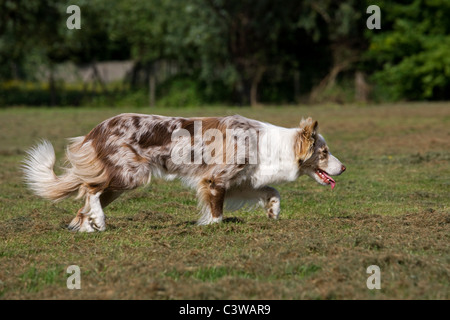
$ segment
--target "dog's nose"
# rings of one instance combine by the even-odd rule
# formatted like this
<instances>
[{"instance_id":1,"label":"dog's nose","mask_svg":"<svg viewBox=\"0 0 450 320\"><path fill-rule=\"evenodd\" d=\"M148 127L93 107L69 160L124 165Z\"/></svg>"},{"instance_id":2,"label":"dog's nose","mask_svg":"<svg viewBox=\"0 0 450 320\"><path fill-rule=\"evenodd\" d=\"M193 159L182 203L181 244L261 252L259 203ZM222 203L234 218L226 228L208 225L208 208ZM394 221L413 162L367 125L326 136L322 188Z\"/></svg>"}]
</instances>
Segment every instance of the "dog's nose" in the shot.
<instances>
[{"instance_id":1,"label":"dog's nose","mask_svg":"<svg viewBox=\"0 0 450 320\"><path fill-rule=\"evenodd\" d=\"M346 169L347 168L343 165L342 164L341 170L343 173Z\"/></svg>"}]
</instances>

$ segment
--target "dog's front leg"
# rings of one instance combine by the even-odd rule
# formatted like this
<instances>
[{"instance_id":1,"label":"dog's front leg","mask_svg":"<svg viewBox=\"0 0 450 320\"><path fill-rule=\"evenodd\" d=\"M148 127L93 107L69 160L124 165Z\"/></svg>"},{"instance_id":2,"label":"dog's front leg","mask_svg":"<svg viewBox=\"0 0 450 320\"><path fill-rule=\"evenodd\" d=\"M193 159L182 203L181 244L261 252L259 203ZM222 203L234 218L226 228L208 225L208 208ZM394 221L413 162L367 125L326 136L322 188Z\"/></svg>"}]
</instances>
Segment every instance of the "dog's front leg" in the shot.
<instances>
[{"instance_id":1,"label":"dog's front leg","mask_svg":"<svg viewBox=\"0 0 450 320\"><path fill-rule=\"evenodd\" d=\"M264 187L260 189L259 190L264 205L268 217L274 219L278 219L280 212L280 206L281 200L279 192L274 188L267 186Z\"/></svg>"},{"instance_id":2,"label":"dog's front leg","mask_svg":"<svg viewBox=\"0 0 450 320\"><path fill-rule=\"evenodd\" d=\"M213 178L209 179L205 179L201 183L198 190L198 196L201 207L201 213L202 215L196 224L200 225L204 225L221 222L223 218L223 209L224 201L226 190L219 180Z\"/></svg>"},{"instance_id":3,"label":"dog's front leg","mask_svg":"<svg viewBox=\"0 0 450 320\"><path fill-rule=\"evenodd\" d=\"M267 186L255 189L250 187L242 187L234 188L227 190L226 199L226 204L227 209L232 210L237 210L247 205L251 206L255 204L259 205L266 210L266 214L269 218L274 219L278 219L280 212L280 203L281 201L279 192L274 188Z\"/></svg>"}]
</instances>

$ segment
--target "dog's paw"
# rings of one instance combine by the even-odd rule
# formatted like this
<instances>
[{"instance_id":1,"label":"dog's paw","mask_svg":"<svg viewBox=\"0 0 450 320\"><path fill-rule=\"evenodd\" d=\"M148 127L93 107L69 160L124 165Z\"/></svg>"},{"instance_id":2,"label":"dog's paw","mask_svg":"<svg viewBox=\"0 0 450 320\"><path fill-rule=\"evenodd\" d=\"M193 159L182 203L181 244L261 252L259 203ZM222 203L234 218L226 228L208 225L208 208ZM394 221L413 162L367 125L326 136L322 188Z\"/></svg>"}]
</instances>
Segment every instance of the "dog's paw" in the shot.
<instances>
[{"instance_id":1,"label":"dog's paw","mask_svg":"<svg viewBox=\"0 0 450 320\"><path fill-rule=\"evenodd\" d=\"M273 209L268 209L267 212L267 217L271 219L277 220L279 217L279 212L275 213Z\"/></svg>"},{"instance_id":2,"label":"dog's paw","mask_svg":"<svg viewBox=\"0 0 450 320\"><path fill-rule=\"evenodd\" d=\"M91 221L90 221L89 217L85 216L76 216L71 222L68 226L68 230L75 232L95 232L96 230L92 225Z\"/></svg>"},{"instance_id":3,"label":"dog's paw","mask_svg":"<svg viewBox=\"0 0 450 320\"><path fill-rule=\"evenodd\" d=\"M221 217L215 217L201 218L197 223L197 225L208 225L212 224L219 223L223 220L223 216L219 216Z\"/></svg>"},{"instance_id":4,"label":"dog's paw","mask_svg":"<svg viewBox=\"0 0 450 320\"><path fill-rule=\"evenodd\" d=\"M97 231L99 231L101 232L106 230L105 220L94 216L88 218L89 223L91 227Z\"/></svg>"},{"instance_id":5,"label":"dog's paw","mask_svg":"<svg viewBox=\"0 0 450 320\"><path fill-rule=\"evenodd\" d=\"M67 228L68 228L68 230L75 232L79 231L82 222L82 218L77 215L70 223Z\"/></svg>"},{"instance_id":6,"label":"dog's paw","mask_svg":"<svg viewBox=\"0 0 450 320\"><path fill-rule=\"evenodd\" d=\"M272 197L269 201L266 207L266 211L268 218L273 219L278 219L280 212L280 201L278 197Z\"/></svg>"}]
</instances>

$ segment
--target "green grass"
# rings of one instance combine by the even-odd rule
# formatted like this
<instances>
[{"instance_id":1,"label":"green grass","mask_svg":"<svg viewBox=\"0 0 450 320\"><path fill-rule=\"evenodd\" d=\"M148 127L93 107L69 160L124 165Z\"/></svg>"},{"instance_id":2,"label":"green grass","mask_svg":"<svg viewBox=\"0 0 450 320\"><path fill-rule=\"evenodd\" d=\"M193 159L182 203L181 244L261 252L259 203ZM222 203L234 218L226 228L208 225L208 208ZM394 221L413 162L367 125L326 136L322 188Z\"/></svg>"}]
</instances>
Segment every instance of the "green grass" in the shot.
<instances>
[{"instance_id":1,"label":"green grass","mask_svg":"<svg viewBox=\"0 0 450 320\"><path fill-rule=\"evenodd\" d=\"M26 291L32 293L37 292L41 290L47 286L53 285L59 281L64 281L63 274L62 270L64 270L61 266L43 270L41 271L36 268L37 267L32 266L21 275L20 278L22 284Z\"/></svg>"},{"instance_id":2,"label":"green grass","mask_svg":"<svg viewBox=\"0 0 450 320\"><path fill-rule=\"evenodd\" d=\"M228 277L250 278L253 276L245 272L228 268L226 267L207 267L205 268L200 268L196 270L192 271L179 271L175 269L164 273L163 275L171 278L175 280L179 280L181 278L191 278L199 280L205 282L214 282L224 277Z\"/></svg>"},{"instance_id":3,"label":"green grass","mask_svg":"<svg viewBox=\"0 0 450 320\"><path fill-rule=\"evenodd\" d=\"M9 108L0 110L0 268L0 299L341 299L450 299L450 216L449 212L450 170L450 103L412 103L361 107L328 105L311 107L215 108L166 109ZM66 138L85 134L101 121L122 112L132 112L187 116L206 116L238 114L284 126L296 126L302 117L311 116L319 121L319 126L333 153L347 166L347 171L338 177L335 190L319 185L307 177L277 186L282 198L281 219L277 221L267 219L262 210L227 212L223 224L199 227L193 223L198 217L195 193L177 181L169 182L155 180L148 186L126 193L106 209L107 229L104 233L80 234L68 232L65 228L83 203L72 199L54 203L37 198L24 187L20 167L25 151L41 138L49 139L54 145L58 160L62 160ZM374 291L366 289L366 268L374 264L381 268L383 289ZM66 289L66 267L77 264L81 269L81 290Z\"/></svg>"}]
</instances>

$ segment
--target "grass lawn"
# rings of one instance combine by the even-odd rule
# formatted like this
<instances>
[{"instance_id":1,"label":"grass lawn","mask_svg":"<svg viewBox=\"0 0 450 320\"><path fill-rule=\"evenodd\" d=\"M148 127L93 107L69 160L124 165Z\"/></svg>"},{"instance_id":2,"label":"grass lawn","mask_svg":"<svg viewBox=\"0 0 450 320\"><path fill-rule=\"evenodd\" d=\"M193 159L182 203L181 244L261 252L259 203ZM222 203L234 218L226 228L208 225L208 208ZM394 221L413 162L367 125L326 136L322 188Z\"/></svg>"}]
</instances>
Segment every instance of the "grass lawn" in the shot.
<instances>
[{"instance_id":1,"label":"grass lawn","mask_svg":"<svg viewBox=\"0 0 450 320\"><path fill-rule=\"evenodd\" d=\"M359 107L341 106L237 108L157 109L112 109L8 108L0 111L0 299L327 299L450 299L450 102L401 104ZM73 200L53 203L37 198L24 187L20 167L25 151L43 137L53 142L61 166L66 138L85 134L102 120L123 112L132 112L187 116L201 116L238 114L284 126L296 127L302 116L310 116L319 121L320 130L334 154L346 165L347 171L338 177L335 190L319 185L307 177L278 186L282 199L281 219L277 221L267 219L262 210L227 212L223 223L209 226L196 226L197 213L195 193L178 182L155 180L148 186L126 193L106 209L107 229L104 233L84 234L72 233L65 229L83 203ZM81 270L81 290L69 290L66 286L68 265L78 265ZM381 269L381 290L368 290L366 268L375 264Z\"/></svg>"}]
</instances>

